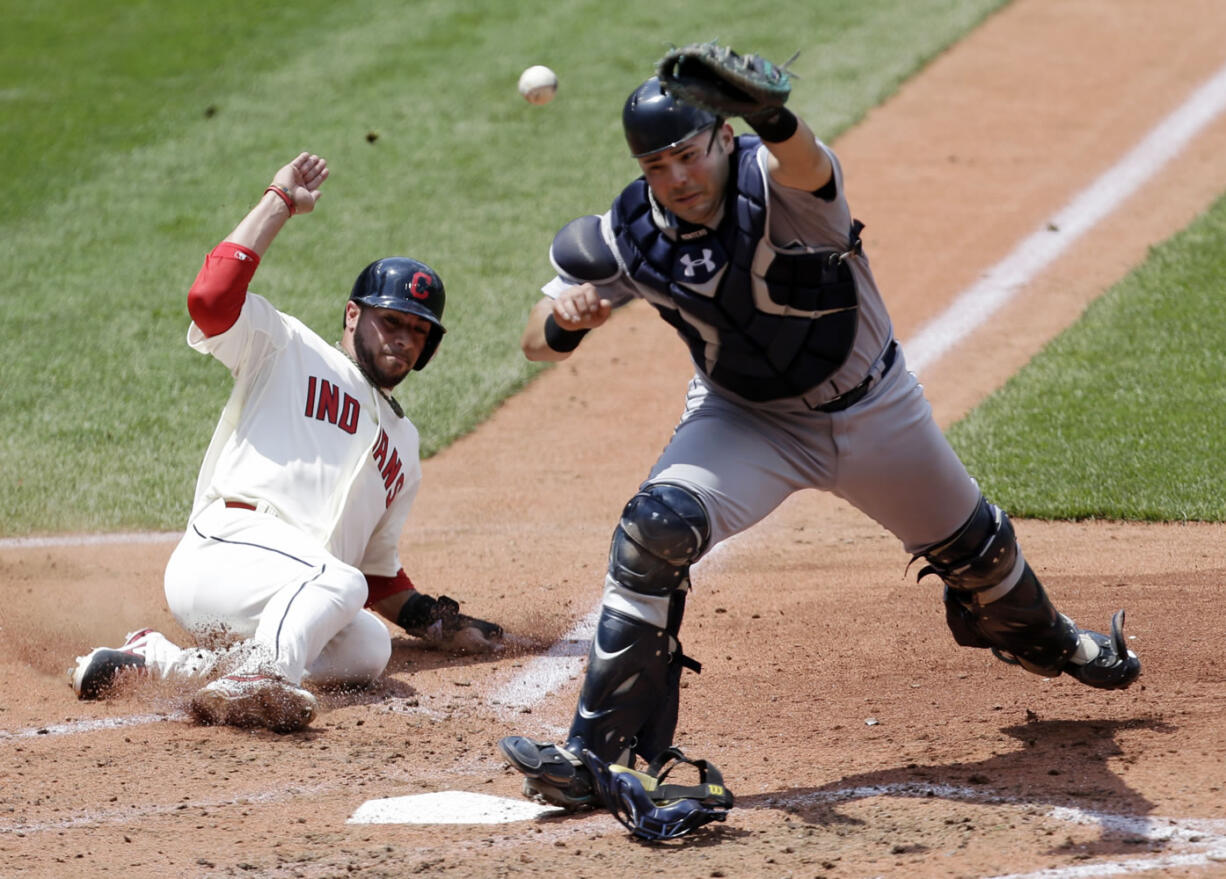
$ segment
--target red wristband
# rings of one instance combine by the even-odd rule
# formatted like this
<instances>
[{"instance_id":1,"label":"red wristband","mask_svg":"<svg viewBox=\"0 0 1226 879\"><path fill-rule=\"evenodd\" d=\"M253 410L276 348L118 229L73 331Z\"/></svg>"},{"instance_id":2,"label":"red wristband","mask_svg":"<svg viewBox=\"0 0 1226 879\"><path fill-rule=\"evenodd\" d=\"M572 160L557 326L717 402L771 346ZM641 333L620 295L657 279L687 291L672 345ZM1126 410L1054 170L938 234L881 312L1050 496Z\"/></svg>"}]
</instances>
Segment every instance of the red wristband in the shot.
<instances>
[{"instance_id":1,"label":"red wristband","mask_svg":"<svg viewBox=\"0 0 1226 879\"><path fill-rule=\"evenodd\" d=\"M295 208L293 199L288 189L276 184L270 184L263 193L272 192L280 198L285 204L291 217L295 214Z\"/></svg>"}]
</instances>

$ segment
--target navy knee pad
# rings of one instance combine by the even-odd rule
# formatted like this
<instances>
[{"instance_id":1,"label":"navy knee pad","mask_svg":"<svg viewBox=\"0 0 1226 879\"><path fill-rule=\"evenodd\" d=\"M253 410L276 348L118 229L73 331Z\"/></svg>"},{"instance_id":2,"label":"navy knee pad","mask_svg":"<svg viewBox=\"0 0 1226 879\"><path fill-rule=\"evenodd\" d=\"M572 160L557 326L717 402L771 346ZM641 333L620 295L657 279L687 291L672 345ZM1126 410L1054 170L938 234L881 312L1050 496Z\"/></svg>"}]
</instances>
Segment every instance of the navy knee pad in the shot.
<instances>
[{"instance_id":1,"label":"navy knee pad","mask_svg":"<svg viewBox=\"0 0 1226 879\"><path fill-rule=\"evenodd\" d=\"M647 595L664 596L686 587L690 565L700 557L709 540L710 528L706 510L697 496L684 487L669 483L655 483L641 490L627 503L613 537L609 562L609 574L618 583L632 591Z\"/></svg>"}]
</instances>

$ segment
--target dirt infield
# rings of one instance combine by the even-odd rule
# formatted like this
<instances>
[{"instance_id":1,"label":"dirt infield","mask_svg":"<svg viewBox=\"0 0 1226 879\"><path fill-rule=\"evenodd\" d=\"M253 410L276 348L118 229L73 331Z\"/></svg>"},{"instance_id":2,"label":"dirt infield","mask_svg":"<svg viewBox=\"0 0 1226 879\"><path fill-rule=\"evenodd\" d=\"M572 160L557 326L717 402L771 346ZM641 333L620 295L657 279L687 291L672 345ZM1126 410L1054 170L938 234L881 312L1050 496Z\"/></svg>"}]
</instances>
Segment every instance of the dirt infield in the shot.
<instances>
[{"instance_id":1,"label":"dirt infield","mask_svg":"<svg viewBox=\"0 0 1226 879\"><path fill-rule=\"evenodd\" d=\"M77 703L62 674L76 654L147 624L184 638L163 605L160 574L173 545L168 540L0 547L0 876L437 876L914 877L1226 876L1226 665L1221 660L1226 534L1219 525L1016 522L1027 555L1063 610L1100 627L1121 606L1145 674L1127 693L1092 692L1069 679L1043 680L954 645L944 625L936 580L915 585L900 546L876 525L831 497L798 495L761 526L721 547L698 566L682 640L705 671L686 677L678 739L689 753L716 761L738 799L728 821L675 845L638 845L604 812L494 824L347 824L365 800L451 790L515 798L520 782L496 757L495 740L511 732L557 738L570 721L584 646L574 627L596 607L614 517L670 434L689 373L684 348L650 310L631 306L575 356L502 407L486 425L425 464L425 484L401 546L407 568L424 591L449 593L508 628L509 649L494 658L443 656L397 638L388 677L377 692L330 697L312 729L294 736L194 727L181 714L188 690L145 682L106 703ZM866 245L904 341L1112 165L1225 63L1221 0L1178 0L1157 12L1153 0L1017 0L835 144L844 163L853 212L867 223ZM991 391L1101 292L1226 188L1226 118L1218 118L1144 187L1047 268L972 336L920 372L941 422L949 423ZM551 669L562 682L551 696L530 690Z\"/></svg>"}]
</instances>

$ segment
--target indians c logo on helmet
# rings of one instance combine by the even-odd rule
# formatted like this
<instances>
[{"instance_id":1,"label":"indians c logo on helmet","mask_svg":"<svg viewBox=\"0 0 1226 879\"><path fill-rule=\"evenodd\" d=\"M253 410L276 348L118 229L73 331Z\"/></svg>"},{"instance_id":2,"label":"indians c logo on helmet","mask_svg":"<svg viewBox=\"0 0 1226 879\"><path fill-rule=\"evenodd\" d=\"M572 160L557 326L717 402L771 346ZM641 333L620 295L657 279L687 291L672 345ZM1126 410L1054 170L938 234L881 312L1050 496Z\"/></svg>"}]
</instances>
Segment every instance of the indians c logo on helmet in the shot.
<instances>
[{"instance_id":1,"label":"indians c logo on helmet","mask_svg":"<svg viewBox=\"0 0 1226 879\"><path fill-rule=\"evenodd\" d=\"M432 278L428 273L417 271L413 275L409 285L409 293L416 299L424 299L429 296L432 283Z\"/></svg>"}]
</instances>

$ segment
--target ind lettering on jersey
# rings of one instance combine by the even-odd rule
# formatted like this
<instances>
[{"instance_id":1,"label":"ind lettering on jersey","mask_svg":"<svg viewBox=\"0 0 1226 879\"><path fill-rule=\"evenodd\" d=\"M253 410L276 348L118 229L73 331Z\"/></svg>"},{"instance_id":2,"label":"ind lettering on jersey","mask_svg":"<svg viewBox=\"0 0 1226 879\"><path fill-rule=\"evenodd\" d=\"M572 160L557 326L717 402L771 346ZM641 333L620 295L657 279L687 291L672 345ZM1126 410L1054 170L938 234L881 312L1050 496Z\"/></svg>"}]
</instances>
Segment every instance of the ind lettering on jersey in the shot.
<instances>
[{"instance_id":1,"label":"ind lettering on jersey","mask_svg":"<svg viewBox=\"0 0 1226 879\"><path fill-rule=\"evenodd\" d=\"M332 424L349 434L356 433L359 422L360 404L352 395L345 393L336 385L326 379L310 376L307 381L304 415L309 418ZM386 431L381 429L372 450L372 456L387 491L386 506L390 506L404 486L403 462L396 448L392 446Z\"/></svg>"},{"instance_id":2,"label":"ind lettering on jersey","mask_svg":"<svg viewBox=\"0 0 1226 879\"><path fill-rule=\"evenodd\" d=\"M309 376L307 384L307 393L304 413L306 417L333 424L348 434L356 433L359 421L360 407L358 400L348 393L343 393L339 387L325 379Z\"/></svg>"},{"instance_id":3,"label":"ind lettering on jersey","mask_svg":"<svg viewBox=\"0 0 1226 879\"><path fill-rule=\"evenodd\" d=\"M372 456L387 489L386 506L390 506L403 487L405 480L402 470L403 466L397 450L391 446L387 432L381 429L376 442L372 450Z\"/></svg>"}]
</instances>

